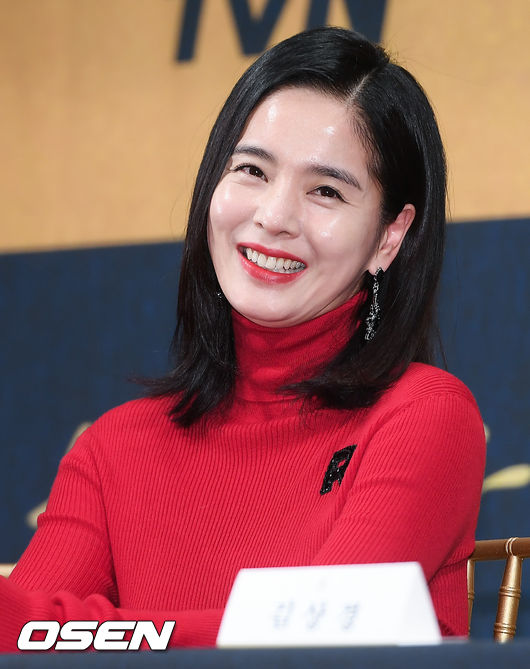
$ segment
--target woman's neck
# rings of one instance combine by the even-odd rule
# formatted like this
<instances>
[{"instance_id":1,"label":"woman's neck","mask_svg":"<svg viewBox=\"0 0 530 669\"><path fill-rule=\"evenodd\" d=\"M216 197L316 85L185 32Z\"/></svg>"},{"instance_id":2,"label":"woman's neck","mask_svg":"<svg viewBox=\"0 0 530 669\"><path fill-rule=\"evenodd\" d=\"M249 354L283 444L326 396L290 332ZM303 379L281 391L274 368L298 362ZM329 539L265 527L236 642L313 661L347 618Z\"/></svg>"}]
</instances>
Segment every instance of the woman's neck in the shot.
<instances>
[{"instance_id":1,"label":"woman's neck","mask_svg":"<svg viewBox=\"0 0 530 669\"><path fill-rule=\"evenodd\" d=\"M283 387L312 377L344 347L356 325L355 314L359 305L363 300L364 293L358 293L343 305L312 320L291 327L275 328L255 324L233 310L233 324L238 370L235 389L235 399L249 402L281 402L294 397L293 393L283 390Z\"/></svg>"}]
</instances>

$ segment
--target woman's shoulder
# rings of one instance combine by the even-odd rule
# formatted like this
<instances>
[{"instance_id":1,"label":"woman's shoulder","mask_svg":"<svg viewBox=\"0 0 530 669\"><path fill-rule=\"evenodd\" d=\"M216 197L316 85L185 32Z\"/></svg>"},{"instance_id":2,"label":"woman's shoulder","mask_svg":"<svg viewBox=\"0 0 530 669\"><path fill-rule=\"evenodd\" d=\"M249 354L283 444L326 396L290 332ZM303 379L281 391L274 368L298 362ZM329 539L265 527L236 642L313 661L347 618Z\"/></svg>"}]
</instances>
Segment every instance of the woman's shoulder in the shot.
<instances>
[{"instance_id":1,"label":"woman's shoulder","mask_svg":"<svg viewBox=\"0 0 530 669\"><path fill-rule=\"evenodd\" d=\"M156 440L170 437L176 431L176 424L172 421L170 413L175 401L174 396L163 396L163 397L135 399L117 406L104 413L98 418L85 430L76 443L76 447L83 446L93 452L110 451L117 453L121 451L134 449L135 445L149 444Z\"/></svg>"},{"instance_id":2,"label":"woman's shoulder","mask_svg":"<svg viewBox=\"0 0 530 669\"><path fill-rule=\"evenodd\" d=\"M467 459L468 465L480 480L483 474L485 450L485 435L483 422L475 398L465 384L455 376L443 370L426 364L412 363L406 371L388 390L374 407L376 414L372 423L374 434L384 434L390 444L396 444L399 440L401 449L408 449L415 454L430 452L434 462L438 462L438 456L445 458Z\"/></svg>"},{"instance_id":3,"label":"woman's shoulder","mask_svg":"<svg viewBox=\"0 0 530 669\"><path fill-rule=\"evenodd\" d=\"M380 400L381 404L387 408L413 403L429 401L443 401L444 398L454 404L471 405L478 411L477 403L471 391L462 381L452 374L434 366L422 363L411 363L405 372L389 389Z\"/></svg>"},{"instance_id":4,"label":"woman's shoulder","mask_svg":"<svg viewBox=\"0 0 530 669\"><path fill-rule=\"evenodd\" d=\"M170 413L175 403L175 397L166 395L159 397L147 397L131 400L108 410L97 419L94 424L101 427L105 427L124 423L129 425L133 424L136 427L154 422L158 424L163 423L172 424Z\"/></svg>"}]
</instances>

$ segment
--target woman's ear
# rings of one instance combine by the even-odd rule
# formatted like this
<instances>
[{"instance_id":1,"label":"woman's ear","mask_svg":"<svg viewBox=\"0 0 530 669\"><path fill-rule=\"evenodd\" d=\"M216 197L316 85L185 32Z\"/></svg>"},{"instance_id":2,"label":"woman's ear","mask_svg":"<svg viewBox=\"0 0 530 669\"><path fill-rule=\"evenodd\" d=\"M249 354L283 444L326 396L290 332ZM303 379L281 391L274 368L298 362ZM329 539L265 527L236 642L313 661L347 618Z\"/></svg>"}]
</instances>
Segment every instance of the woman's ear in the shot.
<instances>
[{"instance_id":1,"label":"woman's ear","mask_svg":"<svg viewBox=\"0 0 530 669\"><path fill-rule=\"evenodd\" d=\"M415 207L411 204L406 204L396 218L390 224L386 225L379 242L377 251L373 259L368 268L371 274L374 274L380 266L385 272L396 256L400 248L406 234L415 217Z\"/></svg>"}]
</instances>

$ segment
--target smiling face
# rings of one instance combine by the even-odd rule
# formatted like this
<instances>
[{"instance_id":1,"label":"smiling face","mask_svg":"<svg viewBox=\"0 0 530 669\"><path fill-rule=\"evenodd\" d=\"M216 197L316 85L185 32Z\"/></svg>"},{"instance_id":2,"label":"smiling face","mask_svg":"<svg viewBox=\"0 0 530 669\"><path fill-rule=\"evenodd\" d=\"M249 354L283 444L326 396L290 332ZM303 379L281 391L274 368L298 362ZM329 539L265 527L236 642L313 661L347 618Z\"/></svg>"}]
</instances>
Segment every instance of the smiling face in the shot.
<instances>
[{"instance_id":1,"label":"smiling face","mask_svg":"<svg viewBox=\"0 0 530 669\"><path fill-rule=\"evenodd\" d=\"M271 94L252 113L212 197L208 223L208 243L218 281L228 301L240 313L256 323L274 327L291 326L314 318L342 304L358 291L365 271L375 272L378 266L387 269L414 214L412 206L394 234L392 224L380 235L381 195L377 184L369 175L367 153L353 129L351 113L343 102L307 88L285 88Z\"/></svg>"}]
</instances>

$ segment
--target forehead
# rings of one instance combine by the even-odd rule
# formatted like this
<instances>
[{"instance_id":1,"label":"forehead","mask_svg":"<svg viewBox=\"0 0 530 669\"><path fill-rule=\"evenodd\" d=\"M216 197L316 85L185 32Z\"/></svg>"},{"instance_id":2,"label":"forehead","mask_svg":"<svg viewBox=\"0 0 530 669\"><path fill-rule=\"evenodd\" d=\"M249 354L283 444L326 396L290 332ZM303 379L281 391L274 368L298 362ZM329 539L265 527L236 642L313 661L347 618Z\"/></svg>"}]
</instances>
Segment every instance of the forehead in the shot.
<instances>
[{"instance_id":1,"label":"forehead","mask_svg":"<svg viewBox=\"0 0 530 669\"><path fill-rule=\"evenodd\" d=\"M243 135L251 131L267 130L281 124L294 130L314 129L318 126L329 133L335 132L336 126L345 126L344 129L352 130L351 113L348 109L346 103L335 97L304 87L288 87L273 92L264 98L251 113L244 128Z\"/></svg>"}]
</instances>

